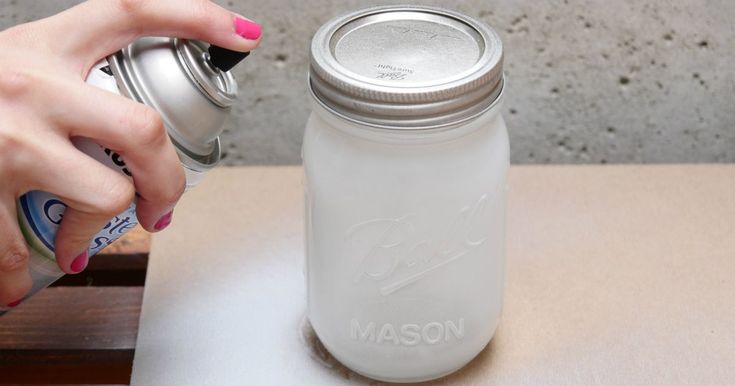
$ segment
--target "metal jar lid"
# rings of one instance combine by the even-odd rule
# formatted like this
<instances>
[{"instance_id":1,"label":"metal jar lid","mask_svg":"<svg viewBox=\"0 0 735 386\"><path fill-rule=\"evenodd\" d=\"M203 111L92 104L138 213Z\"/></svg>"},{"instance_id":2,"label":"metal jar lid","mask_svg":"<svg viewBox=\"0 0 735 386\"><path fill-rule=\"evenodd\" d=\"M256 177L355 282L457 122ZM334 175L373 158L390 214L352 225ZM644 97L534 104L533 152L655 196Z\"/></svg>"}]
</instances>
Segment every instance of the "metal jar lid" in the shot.
<instances>
[{"instance_id":1,"label":"metal jar lid","mask_svg":"<svg viewBox=\"0 0 735 386\"><path fill-rule=\"evenodd\" d=\"M311 47L310 88L315 99L326 108L345 119L381 128L418 129L441 127L471 119L491 107L501 93L503 86L502 64L503 60L502 44L497 33L484 24L456 12L438 8L418 6L382 6L363 10L333 19L320 28L313 38Z\"/></svg>"}]
</instances>

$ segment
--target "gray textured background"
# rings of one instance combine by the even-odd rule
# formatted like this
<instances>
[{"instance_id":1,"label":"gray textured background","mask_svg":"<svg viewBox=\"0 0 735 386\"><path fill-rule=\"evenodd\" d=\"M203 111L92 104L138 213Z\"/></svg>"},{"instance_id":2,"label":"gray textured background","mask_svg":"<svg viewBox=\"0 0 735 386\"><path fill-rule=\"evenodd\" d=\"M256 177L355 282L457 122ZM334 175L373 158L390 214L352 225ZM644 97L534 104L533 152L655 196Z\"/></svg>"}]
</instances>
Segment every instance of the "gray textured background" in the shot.
<instances>
[{"instance_id":1,"label":"gray textured background","mask_svg":"<svg viewBox=\"0 0 735 386\"><path fill-rule=\"evenodd\" d=\"M504 109L511 136L512 162L522 163L734 162L735 154L735 0L597 1L470 0L458 2L425 1L421 4L440 5L464 12L488 23L498 31L505 44L508 85ZM266 2L232 0L217 2L261 23L265 31L261 47L235 72L244 93L223 137L227 164L288 164L300 162L301 134L309 109L306 79L309 40L320 24L335 15L364 6L404 2L319 1L275 0ZM0 0L0 28L47 16L73 5L80 1L22 0Z\"/></svg>"}]
</instances>

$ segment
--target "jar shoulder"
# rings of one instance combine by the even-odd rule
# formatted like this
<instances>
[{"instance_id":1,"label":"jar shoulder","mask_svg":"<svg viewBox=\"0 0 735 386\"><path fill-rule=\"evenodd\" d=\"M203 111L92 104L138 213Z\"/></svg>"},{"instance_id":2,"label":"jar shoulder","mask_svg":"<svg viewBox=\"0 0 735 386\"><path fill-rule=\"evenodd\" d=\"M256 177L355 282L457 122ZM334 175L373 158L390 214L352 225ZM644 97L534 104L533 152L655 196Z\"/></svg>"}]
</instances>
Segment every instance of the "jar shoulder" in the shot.
<instances>
[{"instance_id":1,"label":"jar shoulder","mask_svg":"<svg viewBox=\"0 0 735 386\"><path fill-rule=\"evenodd\" d=\"M508 135L505 122L500 112L500 106L498 105L472 121L450 127L433 129L388 129L359 125L335 116L319 106L315 106L307 121L304 137L304 144L308 146L312 141L317 142L325 137L340 138L369 146L391 145L408 147L447 143L454 141L460 141L465 137L472 137L475 141L484 139L508 143Z\"/></svg>"}]
</instances>

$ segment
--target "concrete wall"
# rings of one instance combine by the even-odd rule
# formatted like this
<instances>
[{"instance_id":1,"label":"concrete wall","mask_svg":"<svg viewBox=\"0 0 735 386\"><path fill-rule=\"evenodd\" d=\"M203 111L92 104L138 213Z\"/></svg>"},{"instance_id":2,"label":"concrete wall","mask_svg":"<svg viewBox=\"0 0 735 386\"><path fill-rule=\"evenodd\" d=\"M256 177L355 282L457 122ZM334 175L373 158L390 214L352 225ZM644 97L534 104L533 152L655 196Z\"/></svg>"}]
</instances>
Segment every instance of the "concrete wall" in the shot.
<instances>
[{"instance_id":1,"label":"concrete wall","mask_svg":"<svg viewBox=\"0 0 735 386\"><path fill-rule=\"evenodd\" d=\"M508 85L504 110L511 136L512 160L517 163L735 162L735 2L730 0L708 0L638 1L634 0L494 1L469 0L451 3L427 0L423 4L445 5L485 21L498 31L506 45L506 70ZM244 93L223 138L227 153L226 164L298 164L303 125L310 109L306 83L309 40L320 24L334 15L369 5L406 2L319 1L275 0L270 1L234 0L217 2L264 24L262 47L235 72ZM0 0L0 24L2 28L55 13L79 1Z\"/></svg>"}]
</instances>

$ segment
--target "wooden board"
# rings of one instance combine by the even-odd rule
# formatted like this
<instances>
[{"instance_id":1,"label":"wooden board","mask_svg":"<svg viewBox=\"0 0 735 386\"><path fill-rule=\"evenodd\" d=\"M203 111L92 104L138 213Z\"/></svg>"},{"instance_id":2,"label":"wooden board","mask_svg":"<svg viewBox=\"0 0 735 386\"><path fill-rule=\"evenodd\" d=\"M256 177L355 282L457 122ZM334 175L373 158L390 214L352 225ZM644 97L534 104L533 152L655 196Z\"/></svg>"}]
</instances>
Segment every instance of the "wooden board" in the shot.
<instances>
[{"instance_id":1,"label":"wooden board","mask_svg":"<svg viewBox=\"0 0 735 386\"><path fill-rule=\"evenodd\" d=\"M140 228L136 228L91 260L89 266L82 274L66 276L0 319L0 384L78 384L82 383L95 384L106 383L128 384L130 377L150 243L150 236Z\"/></svg>"}]
</instances>

